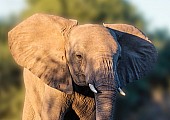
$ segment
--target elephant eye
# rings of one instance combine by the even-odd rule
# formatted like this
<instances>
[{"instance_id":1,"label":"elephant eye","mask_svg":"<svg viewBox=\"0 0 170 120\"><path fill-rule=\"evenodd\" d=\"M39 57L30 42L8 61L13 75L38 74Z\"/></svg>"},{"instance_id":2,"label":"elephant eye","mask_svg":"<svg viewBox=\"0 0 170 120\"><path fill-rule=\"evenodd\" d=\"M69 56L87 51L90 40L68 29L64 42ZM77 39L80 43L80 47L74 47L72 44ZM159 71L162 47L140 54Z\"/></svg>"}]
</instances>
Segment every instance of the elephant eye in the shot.
<instances>
[{"instance_id":1,"label":"elephant eye","mask_svg":"<svg viewBox=\"0 0 170 120\"><path fill-rule=\"evenodd\" d=\"M81 60L82 59L82 55L78 54L76 54L76 58L79 60Z\"/></svg>"},{"instance_id":2,"label":"elephant eye","mask_svg":"<svg viewBox=\"0 0 170 120\"><path fill-rule=\"evenodd\" d=\"M77 60L82 60L83 56L82 53L78 52L77 53L76 51L75 56Z\"/></svg>"}]
</instances>

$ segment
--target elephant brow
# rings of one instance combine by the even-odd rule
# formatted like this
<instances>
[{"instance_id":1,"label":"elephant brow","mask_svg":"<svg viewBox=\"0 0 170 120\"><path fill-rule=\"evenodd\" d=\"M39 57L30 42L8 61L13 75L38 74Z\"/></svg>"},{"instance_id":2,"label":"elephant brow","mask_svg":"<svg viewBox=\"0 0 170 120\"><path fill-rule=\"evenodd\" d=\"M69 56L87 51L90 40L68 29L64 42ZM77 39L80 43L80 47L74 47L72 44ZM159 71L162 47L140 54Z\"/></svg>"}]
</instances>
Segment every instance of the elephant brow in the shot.
<instances>
[{"instance_id":1,"label":"elephant brow","mask_svg":"<svg viewBox=\"0 0 170 120\"><path fill-rule=\"evenodd\" d=\"M113 59L113 56L108 54L104 54L102 55L98 55L94 56L94 55L92 56L96 59L94 60L102 59L100 58L105 59Z\"/></svg>"}]
</instances>

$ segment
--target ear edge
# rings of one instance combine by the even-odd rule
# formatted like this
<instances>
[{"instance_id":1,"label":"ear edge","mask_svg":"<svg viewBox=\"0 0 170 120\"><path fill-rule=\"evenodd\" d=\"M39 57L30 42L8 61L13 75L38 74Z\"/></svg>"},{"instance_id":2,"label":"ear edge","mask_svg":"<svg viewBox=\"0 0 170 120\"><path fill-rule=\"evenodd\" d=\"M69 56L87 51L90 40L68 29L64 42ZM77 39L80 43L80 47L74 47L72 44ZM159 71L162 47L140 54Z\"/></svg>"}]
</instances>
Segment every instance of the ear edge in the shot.
<instances>
[{"instance_id":1,"label":"ear edge","mask_svg":"<svg viewBox=\"0 0 170 120\"><path fill-rule=\"evenodd\" d=\"M120 63L118 67L118 73L121 85L121 87L127 86L126 85L126 84L134 81L143 77L149 73L147 72L150 72L154 64L156 63L157 59L157 53L156 49L152 43L147 37L143 36L139 36L127 33L126 32L125 30L120 31L111 27L113 27L112 25L110 28L109 24L105 25L104 23L105 27L106 27L111 30L116 34L118 43L119 43L122 49L126 49L129 50L124 46L130 47L129 44L131 44L131 46L135 46L132 44L134 40L135 41L138 43L135 44L139 44L138 42L140 42L143 44L137 47L136 46L136 50L138 47L141 48L142 51L139 49L137 53L141 56L143 53L145 57L150 57L148 58L147 59L148 63L151 63L149 64L144 66L147 68L142 68L139 73L139 71L136 71L140 68L137 66L133 65L133 68L127 65L130 64L130 63L124 63L129 56L130 58L132 64L134 60L137 61L142 60L141 57L132 58L134 57L128 55L125 50L122 50L123 54L124 54L123 57L124 57L122 61L120 61ZM130 76L129 72L134 71ZM129 39L125 39L128 37L129 37ZM141 62L144 63L144 61ZM137 64L141 65L138 63L137 63ZM153 65L149 66L151 64ZM139 29L138 31L140 32ZM142 34L144 33L139 33ZM148 39L143 39L146 38ZM141 70L144 69L146 70ZM122 32L123 31L125 32ZM132 50L133 52L133 49Z\"/></svg>"},{"instance_id":2,"label":"ear edge","mask_svg":"<svg viewBox=\"0 0 170 120\"><path fill-rule=\"evenodd\" d=\"M139 29L136 27L132 25L126 24L107 24L103 23L104 26L108 28L112 29L116 31L120 31L120 32L133 35L141 38L146 40L150 41L146 35Z\"/></svg>"}]
</instances>

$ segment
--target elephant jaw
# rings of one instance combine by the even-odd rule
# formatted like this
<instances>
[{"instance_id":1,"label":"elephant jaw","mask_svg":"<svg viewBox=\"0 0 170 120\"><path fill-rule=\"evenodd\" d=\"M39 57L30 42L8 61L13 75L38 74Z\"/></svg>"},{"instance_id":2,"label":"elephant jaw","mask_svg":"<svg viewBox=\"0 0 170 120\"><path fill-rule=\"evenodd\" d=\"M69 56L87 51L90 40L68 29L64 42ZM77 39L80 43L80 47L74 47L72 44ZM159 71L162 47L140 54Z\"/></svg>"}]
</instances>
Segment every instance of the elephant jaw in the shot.
<instances>
[{"instance_id":1,"label":"elephant jaw","mask_svg":"<svg viewBox=\"0 0 170 120\"><path fill-rule=\"evenodd\" d=\"M90 90L95 93L97 94L98 93L94 86L91 84L89 84ZM118 90L121 95L124 96L126 95L124 91L119 87Z\"/></svg>"},{"instance_id":2,"label":"elephant jaw","mask_svg":"<svg viewBox=\"0 0 170 120\"><path fill-rule=\"evenodd\" d=\"M110 90L117 89L118 92L123 96L125 96L126 95L120 87L120 86L117 81L118 80L119 80L118 76L117 75L116 69L115 67L116 61L108 58L103 58L96 60L97 62L95 63L97 67L98 66L100 67L95 68L94 71L91 71L94 75L86 75L86 82L87 80L89 84L89 88L92 89L90 90L96 94L100 91ZM91 70L87 70L89 71ZM103 64L104 63L106 64ZM103 87L104 86L106 87Z\"/></svg>"}]
</instances>

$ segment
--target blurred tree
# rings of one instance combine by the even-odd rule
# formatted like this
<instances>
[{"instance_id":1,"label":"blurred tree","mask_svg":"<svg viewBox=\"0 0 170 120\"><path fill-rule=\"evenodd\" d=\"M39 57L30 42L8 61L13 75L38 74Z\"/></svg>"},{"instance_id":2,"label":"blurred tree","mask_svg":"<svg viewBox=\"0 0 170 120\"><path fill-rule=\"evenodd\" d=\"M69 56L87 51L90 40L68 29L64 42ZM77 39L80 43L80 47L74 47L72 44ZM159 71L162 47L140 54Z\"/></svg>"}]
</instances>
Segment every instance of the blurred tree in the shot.
<instances>
[{"instance_id":1,"label":"blurred tree","mask_svg":"<svg viewBox=\"0 0 170 120\"><path fill-rule=\"evenodd\" d=\"M20 70L16 64L13 60L12 56L10 55L7 43L7 40L8 32L14 24L15 19L12 17L14 19L10 19L13 21L8 21L6 20L0 21L0 120L5 120L3 119L9 120L13 119L14 120L20 119L21 115L21 111L23 98L23 93L22 86L23 86L21 81L20 74L21 74Z\"/></svg>"},{"instance_id":2,"label":"blurred tree","mask_svg":"<svg viewBox=\"0 0 170 120\"><path fill-rule=\"evenodd\" d=\"M170 37L168 29L164 28L159 29L161 28L157 29L155 29L154 32L150 33L150 39L153 39L154 40L154 44L156 45L159 50L163 48L170 40Z\"/></svg>"},{"instance_id":3,"label":"blurred tree","mask_svg":"<svg viewBox=\"0 0 170 120\"><path fill-rule=\"evenodd\" d=\"M123 0L70 0L72 1L66 0L52 0L48 1L44 0L27 0L27 1L29 5L29 9L24 12L22 16L27 17L33 14L34 13L40 12L53 14L69 18L77 19L80 23L90 23L88 22L97 23L104 23L102 22L111 23L117 23L121 22L122 23L126 23L135 25L140 28L143 29L145 23L141 16L135 11L136 8L127 2Z\"/></svg>"}]
</instances>

